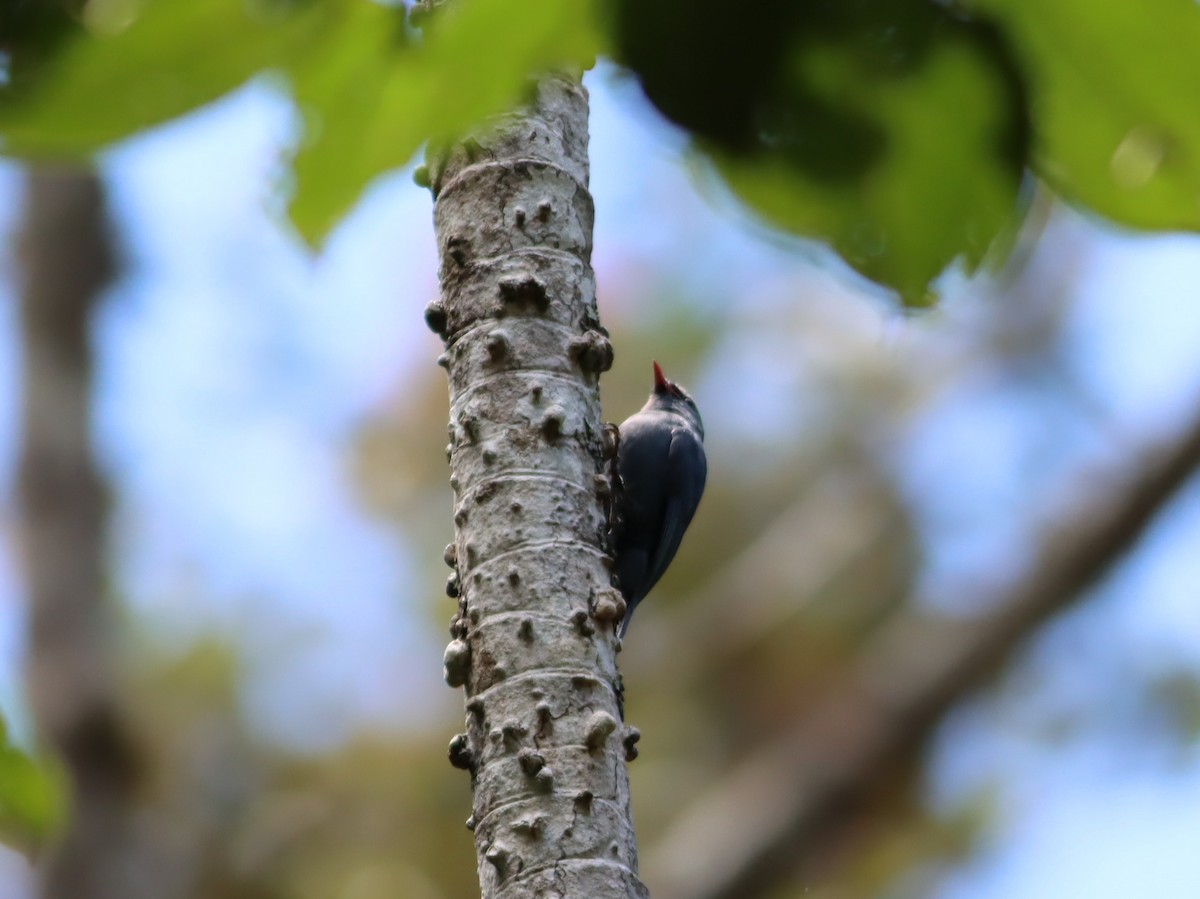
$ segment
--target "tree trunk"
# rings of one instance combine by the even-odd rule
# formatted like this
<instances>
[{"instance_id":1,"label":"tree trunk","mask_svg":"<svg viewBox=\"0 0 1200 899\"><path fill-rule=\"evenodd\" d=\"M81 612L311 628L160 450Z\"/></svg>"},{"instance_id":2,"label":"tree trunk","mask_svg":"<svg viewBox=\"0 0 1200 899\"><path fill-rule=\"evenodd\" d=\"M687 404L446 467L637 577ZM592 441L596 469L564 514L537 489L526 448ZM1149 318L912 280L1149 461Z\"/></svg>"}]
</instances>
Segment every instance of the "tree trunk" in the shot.
<instances>
[{"instance_id":1,"label":"tree trunk","mask_svg":"<svg viewBox=\"0 0 1200 899\"><path fill-rule=\"evenodd\" d=\"M612 362L612 348L599 324L590 259L594 205L587 189L587 97L577 78L547 77L527 110L501 119L490 132L453 149L432 179L442 298L425 310L428 324L446 340L450 393L449 458L456 534L445 558L454 569L446 590L460 599L444 661L447 683L466 687L466 732L450 741L450 762L471 772L474 800L469 826L474 830L483 897L631 897L648 895L639 879L626 766L638 733L622 725L616 630L624 604L612 585L606 549L607 461L615 449L601 425L597 378Z\"/></svg>"},{"instance_id":2,"label":"tree trunk","mask_svg":"<svg viewBox=\"0 0 1200 899\"><path fill-rule=\"evenodd\" d=\"M142 766L119 708L117 679L104 600L104 529L108 496L94 460L91 441L90 397L93 362L90 334L91 313L112 275L114 262L100 181L91 173L62 170L35 170L31 175L19 256L23 267L22 316L24 343L24 435L20 465L20 497L26 566L31 601L30 692L39 729L64 760L70 782L70 818L63 838L44 870L42 894L47 899L145 899L167 895L154 880L139 846L136 800Z\"/></svg>"}]
</instances>

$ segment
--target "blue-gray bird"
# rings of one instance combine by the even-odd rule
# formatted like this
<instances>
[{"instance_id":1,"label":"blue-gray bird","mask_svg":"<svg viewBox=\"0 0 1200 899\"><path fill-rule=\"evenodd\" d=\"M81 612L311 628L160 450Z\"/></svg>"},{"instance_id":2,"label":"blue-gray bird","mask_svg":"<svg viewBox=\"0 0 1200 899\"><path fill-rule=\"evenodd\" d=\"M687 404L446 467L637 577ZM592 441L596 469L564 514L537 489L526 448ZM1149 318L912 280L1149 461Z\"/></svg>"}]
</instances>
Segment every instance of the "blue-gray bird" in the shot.
<instances>
[{"instance_id":1,"label":"blue-gray bird","mask_svg":"<svg viewBox=\"0 0 1200 899\"><path fill-rule=\"evenodd\" d=\"M618 583L627 605L619 635L624 636L634 611L666 571L699 504L706 480L707 466L703 444L704 428L695 402L683 388L667 379L658 363L654 362L654 389L644 407L621 424L617 464L622 485L615 495L613 542Z\"/></svg>"}]
</instances>

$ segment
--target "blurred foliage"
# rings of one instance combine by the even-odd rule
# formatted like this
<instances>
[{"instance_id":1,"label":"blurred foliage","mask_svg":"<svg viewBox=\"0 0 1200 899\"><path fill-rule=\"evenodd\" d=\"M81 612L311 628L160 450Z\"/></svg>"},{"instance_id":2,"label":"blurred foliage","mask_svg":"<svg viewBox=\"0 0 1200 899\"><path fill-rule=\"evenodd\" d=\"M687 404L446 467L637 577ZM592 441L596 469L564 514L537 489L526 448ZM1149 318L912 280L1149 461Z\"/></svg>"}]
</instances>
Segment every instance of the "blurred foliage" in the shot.
<instances>
[{"instance_id":1,"label":"blurred foliage","mask_svg":"<svg viewBox=\"0 0 1200 899\"><path fill-rule=\"evenodd\" d=\"M849 832L834 836L815 855L821 860L766 894L766 899L861 899L865 897L887 897L891 899L925 899L939 894L939 875L944 868L969 857L994 810L985 796L949 814L935 814L925 807L919 792L920 773L911 766L902 766L897 776L883 786L857 817Z\"/></svg>"},{"instance_id":2,"label":"blurred foliage","mask_svg":"<svg viewBox=\"0 0 1200 899\"><path fill-rule=\"evenodd\" d=\"M364 733L332 752L309 756L262 743L239 701L248 673L229 644L216 637L200 641L181 655L164 654L163 647L146 643L132 688L141 732L151 746L155 775L145 797L147 819L155 821L165 844L189 854L174 859L197 879L189 895L228 899L382 899L389 897L424 899L469 895L477 890L472 843L463 823L470 806L470 786L445 761L445 738L439 729L393 735Z\"/></svg>"},{"instance_id":3,"label":"blurred foliage","mask_svg":"<svg viewBox=\"0 0 1200 899\"><path fill-rule=\"evenodd\" d=\"M1031 89L1031 111L1037 136L1035 170L1061 194L1118 222L1148 229L1200 229L1200 130L1192 87L1200 82L1200 7L1192 0L1165 0L1097 5L1078 0L972 0L968 5L997 17L1016 48Z\"/></svg>"},{"instance_id":4,"label":"blurred foliage","mask_svg":"<svg viewBox=\"0 0 1200 899\"><path fill-rule=\"evenodd\" d=\"M51 761L31 757L9 741L4 722L0 718L0 840L28 853L34 853L56 834L65 817L66 807L66 792L61 773Z\"/></svg>"},{"instance_id":5,"label":"blurred foliage","mask_svg":"<svg viewBox=\"0 0 1200 899\"><path fill-rule=\"evenodd\" d=\"M43 65L50 60L62 42L70 37L77 25L85 0L71 0L67 2L52 0L8 0L0 17L0 84L16 91L20 91L35 83Z\"/></svg>"},{"instance_id":6,"label":"blurred foliage","mask_svg":"<svg viewBox=\"0 0 1200 899\"><path fill-rule=\"evenodd\" d=\"M86 8L100 10L90 18L85 15L34 79L24 75L24 55L12 56L13 76L0 97L0 133L6 153L32 157L77 157L220 97L263 69L287 76L306 123L305 136L295 160L295 190L290 214L303 236L314 242L324 237L372 178L409 160L424 140L450 141L484 118L515 106L524 95L529 73L559 67L585 68L593 63L597 49L589 5L555 0L468 0L427 18L422 40L416 38L403 8L386 7L363 0L147 0L139 10L129 3L92 3ZM23 45L22 35L0 36L0 49Z\"/></svg>"},{"instance_id":7,"label":"blurred foliage","mask_svg":"<svg viewBox=\"0 0 1200 899\"><path fill-rule=\"evenodd\" d=\"M581 69L592 66L598 49L589 4L565 0L472 0L450 4L426 20L422 42L402 41L398 12L357 0L343 0L350 5L338 25L304 63L289 68L298 102L308 121L307 138L295 161L296 193L290 215L307 238L316 240L328 232L372 178L409 160L425 140L438 145L458 138L481 120L514 107L526 93L529 74L560 67Z\"/></svg>"},{"instance_id":8,"label":"blurred foliage","mask_svg":"<svg viewBox=\"0 0 1200 899\"><path fill-rule=\"evenodd\" d=\"M670 118L694 132L735 192L769 221L790 231L827 239L859 272L898 289L909 304L925 304L928 284L957 256L973 269L1014 218L1029 144L1024 84L1006 44L991 26L963 19L926 0L857 0L837 3L776 0L734 8L714 0L662 0L652 3L616 0L615 37L619 57L640 73L647 96Z\"/></svg>"},{"instance_id":9,"label":"blurred foliage","mask_svg":"<svg viewBox=\"0 0 1200 899\"><path fill-rule=\"evenodd\" d=\"M144 128L178 116L227 93L264 68L282 66L311 55L343 3L260 4L252 7L240 0L159 0L146 3L133 21L128 21L136 10L128 3L86 4L101 12L80 18L67 36L60 36L54 57L43 61L36 78L26 77L20 55L12 60L12 84L0 96L0 128L6 153L36 157L77 157Z\"/></svg>"},{"instance_id":10,"label":"blurred foliage","mask_svg":"<svg viewBox=\"0 0 1200 899\"><path fill-rule=\"evenodd\" d=\"M439 145L522 100L529 76L553 67L584 68L606 51L635 71L652 103L695 136L696 146L738 197L767 222L794 233L827 241L861 273L898 291L907 304L924 305L936 298L930 284L956 260L968 271L1005 254L1029 198L1022 186L1030 167L1064 196L1122 223L1145 228L1196 228L1200 223L1200 133L1187 91L1200 79L1200 9L1190 0L1157 0L1100 7L1078 0L971 0L956 5L924 0L769 0L735 6L713 0L458 0L421 17L367 0L94 0L59 4L18 2L1 30L0 133L6 153L35 157L77 156L211 101L265 69L285 76L305 123L295 161L291 217L305 239L319 243L374 177L409 160L424 140Z\"/></svg>"}]
</instances>

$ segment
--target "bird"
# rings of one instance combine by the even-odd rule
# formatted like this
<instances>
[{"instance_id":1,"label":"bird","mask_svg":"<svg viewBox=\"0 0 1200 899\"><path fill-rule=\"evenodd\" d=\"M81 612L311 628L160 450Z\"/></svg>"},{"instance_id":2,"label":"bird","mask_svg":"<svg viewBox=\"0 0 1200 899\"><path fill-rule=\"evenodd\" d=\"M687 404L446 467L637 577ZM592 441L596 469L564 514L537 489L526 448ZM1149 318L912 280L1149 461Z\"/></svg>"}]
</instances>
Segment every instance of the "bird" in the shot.
<instances>
[{"instance_id":1,"label":"bird","mask_svg":"<svg viewBox=\"0 0 1200 899\"><path fill-rule=\"evenodd\" d=\"M614 493L614 512L611 533L617 583L627 605L618 636L624 638L635 609L664 574L675 555L700 502L707 476L703 423L695 402L683 387L667 379L657 361L653 361L654 389L643 408L620 424L616 464L620 485Z\"/></svg>"}]
</instances>

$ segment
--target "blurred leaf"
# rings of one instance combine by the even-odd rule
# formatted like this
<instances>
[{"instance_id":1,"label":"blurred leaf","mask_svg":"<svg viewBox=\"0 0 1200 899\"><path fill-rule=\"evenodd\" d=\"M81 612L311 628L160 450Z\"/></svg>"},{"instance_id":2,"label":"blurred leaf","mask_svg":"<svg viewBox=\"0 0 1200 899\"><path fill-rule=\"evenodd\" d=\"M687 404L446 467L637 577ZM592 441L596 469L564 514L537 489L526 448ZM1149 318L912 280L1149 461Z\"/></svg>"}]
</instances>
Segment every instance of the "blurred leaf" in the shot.
<instances>
[{"instance_id":1,"label":"blurred leaf","mask_svg":"<svg viewBox=\"0 0 1200 899\"><path fill-rule=\"evenodd\" d=\"M61 43L53 58L44 62L36 78L0 91L0 129L6 154L80 158L113 141L186 112L223 95L263 69L282 64L325 34L324 23L329 13L344 4L343 0L322 0L318 3L277 0L152 0L136 20L112 34L80 28ZM358 5L366 0L347 0Z\"/></svg>"},{"instance_id":2,"label":"blurred leaf","mask_svg":"<svg viewBox=\"0 0 1200 899\"><path fill-rule=\"evenodd\" d=\"M731 25L724 7L707 0L690 16L683 0L658 0L649 6L678 13L663 19L638 15L646 4L617 0L616 33L622 56L638 70L648 95L669 117L694 130L735 193L772 224L795 233L828 241L860 272L899 291L909 305L929 302L928 284L958 257L972 270L1015 222L1029 141L1023 82L998 31L984 23L965 20L926 0L847 0L843 2L767 3ZM638 28L647 21L664 29L651 37ZM725 112L712 116L706 100Z\"/></svg>"},{"instance_id":3,"label":"blurred leaf","mask_svg":"<svg viewBox=\"0 0 1200 899\"><path fill-rule=\"evenodd\" d=\"M610 0L605 4L618 61L637 72L645 93L665 116L704 139L731 151L755 146L755 110L760 97L769 96L806 3L795 0L763 0L740 7L717 0Z\"/></svg>"},{"instance_id":4,"label":"blurred leaf","mask_svg":"<svg viewBox=\"0 0 1200 899\"><path fill-rule=\"evenodd\" d=\"M68 13L65 2L13 2L9 1L4 7L0 20L0 87L9 91L19 90L36 78L42 64L51 57L61 42L72 34L78 26L77 19Z\"/></svg>"},{"instance_id":5,"label":"blurred leaf","mask_svg":"<svg viewBox=\"0 0 1200 899\"><path fill-rule=\"evenodd\" d=\"M322 238L374 176L408 162L424 141L443 142L458 138L487 117L513 108L524 97L530 76L557 67L587 68L599 50L590 4L569 0L458 0L439 12L426 28L425 41L398 54L393 11L363 3L347 13L316 56L292 68L296 95L309 127L309 139L295 159L296 194L290 211L294 222L310 242Z\"/></svg>"},{"instance_id":6,"label":"blurred leaf","mask_svg":"<svg viewBox=\"0 0 1200 899\"><path fill-rule=\"evenodd\" d=\"M34 77L19 77L0 89L0 132L6 152L26 156L83 157L102 146L214 100L264 69L281 69L291 77L307 126L307 137L296 158L294 219L302 234L313 242L324 236L372 178L409 160L424 140L447 141L459 137L483 119L518 105L530 77L553 67L590 67L599 48L590 4L564 0L460 0L431 18L423 41L415 41L407 29L404 10L361 0L152 0L131 24L107 32L77 27Z\"/></svg>"},{"instance_id":7,"label":"blurred leaf","mask_svg":"<svg viewBox=\"0 0 1200 899\"><path fill-rule=\"evenodd\" d=\"M1020 155L1009 153L1013 108L1010 81L964 33L947 28L924 49L919 62L902 72L871 65L858 38L844 45L812 49L796 60L805 82L879 131L879 150L854 178L834 178L785 151L770 150L755 157L726 156L717 163L733 190L770 222L794 232L824 238L858 271L899 291L908 305L925 305L929 300L928 284L959 256L971 271L982 261L994 243L1015 220L1021 176ZM852 142L841 151L849 159L863 154ZM797 124L799 130L822 127L820 120Z\"/></svg>"},{"instance_id":8,"label":"blurred leaf","mask_svg":"<svg viewBox=\"0 0 1200 899\"><path fill-rule=\"evenodd\" d=\"M1030 73L1037 146L1035 156L1039 173L1060 193L1122 223L1146 229L1200 228L1200 118L1196 110L1196 86L1200 84L1200 7L1192 0L1143 0L1137 3L1096 4L1082 0L974 0L972 5L990 11L1009 30Z\"/></svg>"},{"instance_id":9,"label":"blurred leaf","mask_svg":"<svg viewBox=\"0 0 1200 899\"><path fill-rule=\"evenodd\" d=\"M54 835L65 816L66 792L58 771L48 764L33 759L9 743L5 734L0 729L0 839L6 843L27 852L35 851Z\"/></svg>"}]
</instances>

